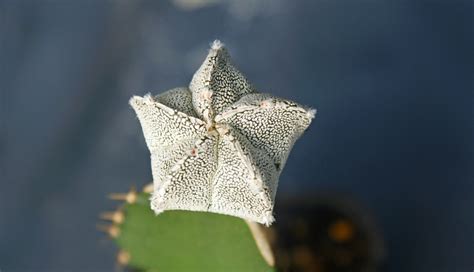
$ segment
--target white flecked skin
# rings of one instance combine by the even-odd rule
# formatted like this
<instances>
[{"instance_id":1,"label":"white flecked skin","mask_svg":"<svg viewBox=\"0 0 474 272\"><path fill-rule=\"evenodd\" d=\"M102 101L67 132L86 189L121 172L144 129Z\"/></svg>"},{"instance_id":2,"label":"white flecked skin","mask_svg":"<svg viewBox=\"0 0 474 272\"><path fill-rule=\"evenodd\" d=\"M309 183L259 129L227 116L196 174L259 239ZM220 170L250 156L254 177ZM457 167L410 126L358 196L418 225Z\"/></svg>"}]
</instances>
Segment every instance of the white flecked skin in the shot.
<instances>
[{"instance_id":1,"label":"white flecked skin","mask_svg":"<svg viewBox=\"0 0 474 272\"><path fill-rule=\"evenodd\" d=\"M272 214L279 176L294 143L310 124L315 114L315 110L305 108L293 102L265 94L257 93L255 89L239 71L231 64L228 53L221 42L215 40L207 57L192 79L189 88L176 88L155 97L148 95L141 97L135 96L129 101L141 123L147 145L151 153L151 162L154 181L154 192L151 199L151 207L157 214L167 210L180 210L205 211L231 215L269 225L275 220Z\"/></svg>"}]
</instances>

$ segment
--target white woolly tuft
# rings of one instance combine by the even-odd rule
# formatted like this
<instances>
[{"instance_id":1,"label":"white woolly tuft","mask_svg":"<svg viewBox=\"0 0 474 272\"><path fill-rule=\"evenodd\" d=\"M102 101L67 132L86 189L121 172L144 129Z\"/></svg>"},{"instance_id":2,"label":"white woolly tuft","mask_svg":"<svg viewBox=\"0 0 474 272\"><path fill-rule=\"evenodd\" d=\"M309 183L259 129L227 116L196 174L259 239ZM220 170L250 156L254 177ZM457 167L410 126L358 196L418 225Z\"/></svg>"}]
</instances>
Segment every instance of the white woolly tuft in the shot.
<instances>
[{"instance_id":1,"label":"white woolly tuft","mask_svg":"<svg viewBox=\"0 0 474 272\"><path fill-rule=\"evenodd\" d=\"M315 109L311 109L307 112L308 118L309 116L312 120L314 118L317 112L317 110Z\"/></svg>"},{"instance_id":2,"label":"white woolly tuft","mask_svg":"<svg viewBox=\"0 0 474 272\"><path fill-rule=\"evenodd\" d=\"M162 209L155 209L153 210L156 216L157 215L158 215L164 212L164 210Z\"/></svg>"},{"instance_id":3,"label":"white woolly tuft","mask_svg":"<svg viewBox=\"0 0 474 272\"><path fill-rule=\"evenodd\" d=\"M154 101L154 100L153 96L149 93L148 93L143 97L143 101L148 104L153 103Z\"/></svg>"},{"instance_id":4,"label":"white woolly tuft","mask_svg":"<svg viewBox=\"0 0 474 272\"><path fill-rule=\"evenodd\" d=\"M129 104L134 108L139 105L142 104L150 104L155 102L154 99L154 97L149 93L146 94L146 95L142 97L138 96L134 96L129 100Z\"/></svg>"},{"instance_id":5,"label":"white woolly tuft","mask_svg":"<svg viewBox=\"0 0 474 272\"><path fill-rule=\"evenodd\" d=\"M130 97L129 104L130 105L133 107L136 107L134 106L138 105L139 102L142 101L143 98L139 96L133 96L131 99Z\"/></svg>"},{"instance_id":6,"label":"white woolly tuft","mask_svg":"<svg viewBox=\"0 0 474 272\"><path fill-rule=\"evenodd\" d=\"M224 43L223 43L219 40L216 39L211 45L211 49L214 50L218 50L224 47Z\"/></svg>"},{"instance_id":7,"label":"white woolly tuft","mask_svg":"<svg viewBox=\"0 0 474 272\"><path fill-rule=\"evenodd\" d=\"M150 205L152 210L154 211L155 215L157 215L165 211L164 210L164 209L158 206L157 203L159 203L158 196L155 194L153 194L150 198Z\"/></svg>"},{"instance_id":8,"label":"white woolly tuft","mask_svg":"<svg viewBox=\"0 0 474 272\"><path fill-rule=\"evenodd\" d=\"M269 227L275 220L274 216L270 213L268 213L268 214L262 217L261 224L262 222L265 226Z\"/></svg>"}]
</instances>

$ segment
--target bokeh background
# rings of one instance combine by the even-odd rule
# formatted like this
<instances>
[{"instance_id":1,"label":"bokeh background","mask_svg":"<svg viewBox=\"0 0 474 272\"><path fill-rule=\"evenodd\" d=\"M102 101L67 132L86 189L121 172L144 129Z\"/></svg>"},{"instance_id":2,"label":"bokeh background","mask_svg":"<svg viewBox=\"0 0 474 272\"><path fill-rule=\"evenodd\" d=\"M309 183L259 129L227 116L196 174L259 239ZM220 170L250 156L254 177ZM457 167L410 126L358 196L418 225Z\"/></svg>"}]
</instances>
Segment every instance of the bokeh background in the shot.
<instances>
[{"instance_id":1,"label":"bokeh background","mask_svg":"<svg viewBox=\"0 0 474 272\"><path fill-rule=\"evenodd\" d=\"M337 0L295 1L273 0L258 1L246 0L79 1L65 0L28 1L1 0L0 5L0 130L0 186L0 271L114 271L115 246L96 230L97 214L116 205L105 197L108 193L126 191L133 184L141 186L151 181L149 156L138 121L127 103L131 95L161 92L174 87L187 85L206 54L210 42L217 38L227 44L237 66L259 89L317 108L318 114L310 129L296 144L280 180L279 197L292 196L310 192L333 192L346 195L355 200L375 219L385 241L387 256L383 271L472 271L474 267L474 16L474 2L458 0L415 1Z\"/></svg>"}]
</instances>

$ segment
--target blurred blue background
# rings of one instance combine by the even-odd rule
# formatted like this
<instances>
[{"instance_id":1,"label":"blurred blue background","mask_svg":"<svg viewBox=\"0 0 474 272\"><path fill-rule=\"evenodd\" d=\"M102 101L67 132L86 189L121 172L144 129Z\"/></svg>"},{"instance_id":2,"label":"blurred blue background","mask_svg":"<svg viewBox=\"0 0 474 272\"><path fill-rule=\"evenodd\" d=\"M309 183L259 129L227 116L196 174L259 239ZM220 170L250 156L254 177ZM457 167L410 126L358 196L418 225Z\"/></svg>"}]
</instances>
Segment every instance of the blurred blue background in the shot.
<instances>
[{"instance_id":1,"label":"blurred blue background","mask_svg":"<svg viewBox=\"0 0 474 272\"><path fill-rule=\"evenodd\" d=\"M112 209L116 204L104 198L109 192L126 191L133 184L140 186L151 181L149 156L138 121L127 103L133 94L158 93L177 86L186 86L206 54L210 42L217 38L227 44L236 65L259 89L317 108L318 114L309 131L297 142L280 181L279 196L294 195L304 192L339 192L356 199L377 221L386 243L387 253L385 271L472 271L474 267L474 1L448 0L431 1L321 0L314 1L252 0L97 1L24 1L2 0L0 4L0 102L1 129L0 162L0 271L114 271L116 247L95 229L100 211Z\"/></svg>"}]
</instances>

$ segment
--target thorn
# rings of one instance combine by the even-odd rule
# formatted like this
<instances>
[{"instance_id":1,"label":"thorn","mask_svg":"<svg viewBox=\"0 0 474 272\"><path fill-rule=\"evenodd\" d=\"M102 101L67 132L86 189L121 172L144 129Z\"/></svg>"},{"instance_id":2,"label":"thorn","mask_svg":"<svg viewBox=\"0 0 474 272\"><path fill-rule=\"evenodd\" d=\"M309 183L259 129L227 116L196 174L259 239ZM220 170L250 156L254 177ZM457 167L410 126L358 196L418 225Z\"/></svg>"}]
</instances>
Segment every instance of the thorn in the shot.
<instances>
[{"instance_id":1,"label":"thorn","mask_svg":"<svg viewBox=\"0 0 474 272\"><path fill-rule=\"evenodd\" d=\"M148 183L150 184L145 185L142 190L145 193L149 193L149 194L153 193L154 189L154 187L153 183Z\"/></svg>"},{"instance_id":2,"label":"thorn","mask_svg":"<svg viewBox=\"0 0 474 272\"><path fill-rule=\"evenodd\" d=\"M262 256L266 262L269 266L274 267L275 265L275 257L269 241L264 232L259 224L248 220L245 220L250 230L258 248Z\"/></svg>"},{"instance_id":3,"label":"thorn","mask_svg":"<svg viewBox=\"0 0 474 272\"><path fill-rule=\"evenodd\" d=\"M105 225L99 224L98 226L97 224L97 229L106 233L112 238L117 238L120 234L120 229L118 226L114 225Z\"/></svg>"},{"instance_id":4,"label":"thorn","mask_svg":"<svg viewBox=\"0 0 474 272\"><path fill-rule=\"evenodd\" d=\"M122 266L126 266L129 262L131 258L130 253L124 250L120 250L117 254L116 260L117 260L118 265Z\"/></svg>"},{"instance_id":5,"label":"thorn","mask_svg":"<svg viewBox=\"0 0 474 272\"><path fill-rule=\"evenodd\" d=\"M133 185L129 192L125 194L123 193L110 193L108 197L113 200L116 200L125 201L130 204L131 204L135 203L137 198L137 194L136 190L134 186Z\"/></svg>"},{"instance_id":6,"label":"thorn","mask_svg":"<svg viewBox=\"0 0 474 272\"><path fill-rule=\"evenodd\" d=\"M100 214L100 218L104 220L109 220L116 224L120 224L124 222L125 217L123 212L120 210L116 210L118 211L110 212L104 212Z\"/></svg>"}]
</instances>

